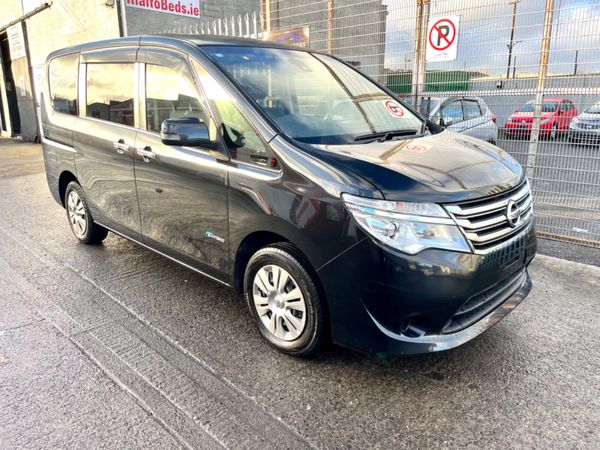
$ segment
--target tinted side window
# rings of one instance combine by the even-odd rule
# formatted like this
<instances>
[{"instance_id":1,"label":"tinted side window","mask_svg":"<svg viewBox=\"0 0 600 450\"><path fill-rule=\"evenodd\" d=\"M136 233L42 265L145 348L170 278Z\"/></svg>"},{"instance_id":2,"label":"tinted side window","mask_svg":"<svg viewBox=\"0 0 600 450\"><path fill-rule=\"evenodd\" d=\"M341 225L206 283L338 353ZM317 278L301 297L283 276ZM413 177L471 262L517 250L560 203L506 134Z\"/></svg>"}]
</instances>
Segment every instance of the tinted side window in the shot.
<instances>
[{"instance_id":1,"label":"tinted side window","mask_svg":"<svg viewBox=\"0 0 600 450\"><path fill-rule=\"evenodd\" d=\"M215 99L213 104L221 120L221 131L232 158L242 162L264 166L270 166L272 153L268 146L266 145L230 99Z\"/></svg>"},{"instance_id":2,"label":"tinted side window","mask_svg":"<svg viewBox=\"0 0 600 450\"><path fill-rule=\"evenodd\" d=\"M460 101L454 101L443 107L442 111L442 115L444 122L446 125L459 122L463 120L463 113L462 106Z\"/></svg>"},{"instance_id":3,"label":"tinted side window","mask_svg":"<svg viewBox=\"0 0 600 450\"><path fill-rule=\"evenodd\" d=\"M464 119L467 120L473 119L481 116L481 112L480 107L477 101L473 100L463 100Z\"/></svg>"},{"instance_id":4,"label":"tinted side window","mask_svg":"<svg viewBox=\"0 0 600 450\"><path fill-rule=\"evenodd\" d=\"M86 116L130 126L134 126L134 68L133 64L109 63L88 63L87 68L87 104Z\"/></svg>"},{"instance_id":5,"label":"tinted side window","mask_svg":"<svg viewBox=\"0 0 600 450\"><path fill-rule=\"evenodd\" d=\"M148 64L146 68L146 115L147 129L152 131L159 132L163 121L168 118L187 117L196 117L208 124L208 116L199 99L193 80L169 68L161 66Z\"/></svg>"},{"instance_id":6,"label":"tinted side window","mask_svg":"<svg viewBox=\"0 0 600 450\"><path fill-rule=\"evenodd\" d=\"M71 54L53 59L50 63L49 70L49 84L52 107L54 111L73 115L77 115L77 92L78 62L79 58L78 54Z\"/></svg>"},{"instance_id":7,"label":"tinted side window","mask_svg":"<svg viewBox=\"0 0 600 450\"><path fill-rule=\"evenodd\" d=\"M277 164L272 151L242 114L233 101L230 94L200 66L194 61L194 67L200 76L204 91L212 110L217 117L221 133L233 160L269 168L276 168Z\"/></svg>"}]
</instances>

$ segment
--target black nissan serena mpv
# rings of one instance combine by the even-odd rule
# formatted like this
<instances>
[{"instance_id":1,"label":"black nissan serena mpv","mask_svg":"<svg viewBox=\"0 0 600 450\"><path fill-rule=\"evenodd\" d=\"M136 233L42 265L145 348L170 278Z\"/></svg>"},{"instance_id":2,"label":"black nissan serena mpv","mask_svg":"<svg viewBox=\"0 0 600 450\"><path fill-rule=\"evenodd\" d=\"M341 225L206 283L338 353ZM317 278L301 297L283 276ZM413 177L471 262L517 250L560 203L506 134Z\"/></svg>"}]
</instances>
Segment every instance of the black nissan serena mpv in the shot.
<instances>
[{"instance_id":1,"label":"black nissan serena mpv","mask_svg":"<svg viewBox=\"0 0 600 450\"><path fill-rule=\"evenodd\" d=\"M504 151L488 143L446 131L419 116L392 93L340 60L325 54L263 41L195 36L141 36L97 42L56 51L48 57L42 104L43 142L47 181L55 200L65 207L72 231L82 243L99 243L112 231L245 294L250 314L266 340L280 350L298 356L313 354L327 339L346 347L378 354L410 354L445 350L463 344L491 327L520 303L532 288L527 268L537 251L530 188L521 166Z\"/></svg>"}]
</instances>

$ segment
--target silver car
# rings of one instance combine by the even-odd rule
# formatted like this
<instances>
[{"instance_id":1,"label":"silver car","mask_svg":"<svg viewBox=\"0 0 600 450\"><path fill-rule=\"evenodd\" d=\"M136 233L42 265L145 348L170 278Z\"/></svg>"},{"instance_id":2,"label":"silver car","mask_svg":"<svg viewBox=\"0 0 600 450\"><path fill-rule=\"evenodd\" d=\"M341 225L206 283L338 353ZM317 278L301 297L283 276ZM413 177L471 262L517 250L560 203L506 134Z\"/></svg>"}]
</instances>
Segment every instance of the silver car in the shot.
<instances>
[{"instance_id":1,"label":"silver car","mask_svg":"<svg viewBox=\"0 0 600 450\"><path fill-rule=\"evenodd\" d=\"M451 96L449 97L427 97L423 99L423 114L428 117L434 122L452 131L469 135L494 144L498 141L498 128L496 122L496 117L480 97L472 96Z\"/></svg>"},{"instance_id":2,"label":"silver car","mask_svg":"<svg viewBox=\"0 0 600 450\"><path fill-rule=\"evenodd\" d=\"M600 102L598 102L586 109L572 120L569 127L569 140L572 142L598 144L600 143Z\"/></svg>"}]
</instances>

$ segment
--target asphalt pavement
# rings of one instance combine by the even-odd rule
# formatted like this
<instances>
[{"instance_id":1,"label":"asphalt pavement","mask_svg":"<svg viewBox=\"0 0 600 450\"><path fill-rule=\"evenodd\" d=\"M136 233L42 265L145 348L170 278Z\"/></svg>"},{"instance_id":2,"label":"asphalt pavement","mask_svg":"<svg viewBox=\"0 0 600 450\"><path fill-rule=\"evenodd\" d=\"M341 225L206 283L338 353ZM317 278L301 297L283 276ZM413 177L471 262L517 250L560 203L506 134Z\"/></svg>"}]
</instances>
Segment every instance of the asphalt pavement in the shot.
<instances>
[{"instance_id":1,"label":"asphalt pavement","mask_svg":"<svg viewBox=\"0 0 600 450\"><path fill-rule=\"evenodd\" d=\"M64 211L52 200L47 188L38 145L0 143L0 437L0 448L30 447L191 448L438 448L463 446L474 448L599 448L600 440L600 267L539 255L531 267L534 288L529 298L489 332L455 350L422 356L383 360L332 346L312 360L299 360L283 355L266 345L254 328L242 299L226 288L111 233L102 246L79 245L69 230Z\"/></svg>"}]
</instances>

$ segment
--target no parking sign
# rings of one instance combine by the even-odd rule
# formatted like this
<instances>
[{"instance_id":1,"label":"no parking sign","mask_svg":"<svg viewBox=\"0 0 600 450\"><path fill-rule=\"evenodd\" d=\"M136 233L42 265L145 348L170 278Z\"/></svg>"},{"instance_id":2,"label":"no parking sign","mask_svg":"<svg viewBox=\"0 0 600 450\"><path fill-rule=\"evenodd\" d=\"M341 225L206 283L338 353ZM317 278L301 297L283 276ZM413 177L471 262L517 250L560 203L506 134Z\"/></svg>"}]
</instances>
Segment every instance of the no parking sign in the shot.
<instances>
[{"instance_id":1,"label":"no parking sign","mask_svg":"<svg viewBox=\"0 0 600 450\"><path fill-rule=\"evenodd\" d=\"M426 60L428 62L451 61L456 59L457 55L459 24L459 16L446 16L442 17L429 18L427 37Z\"/></svg>"}]
</instances>

